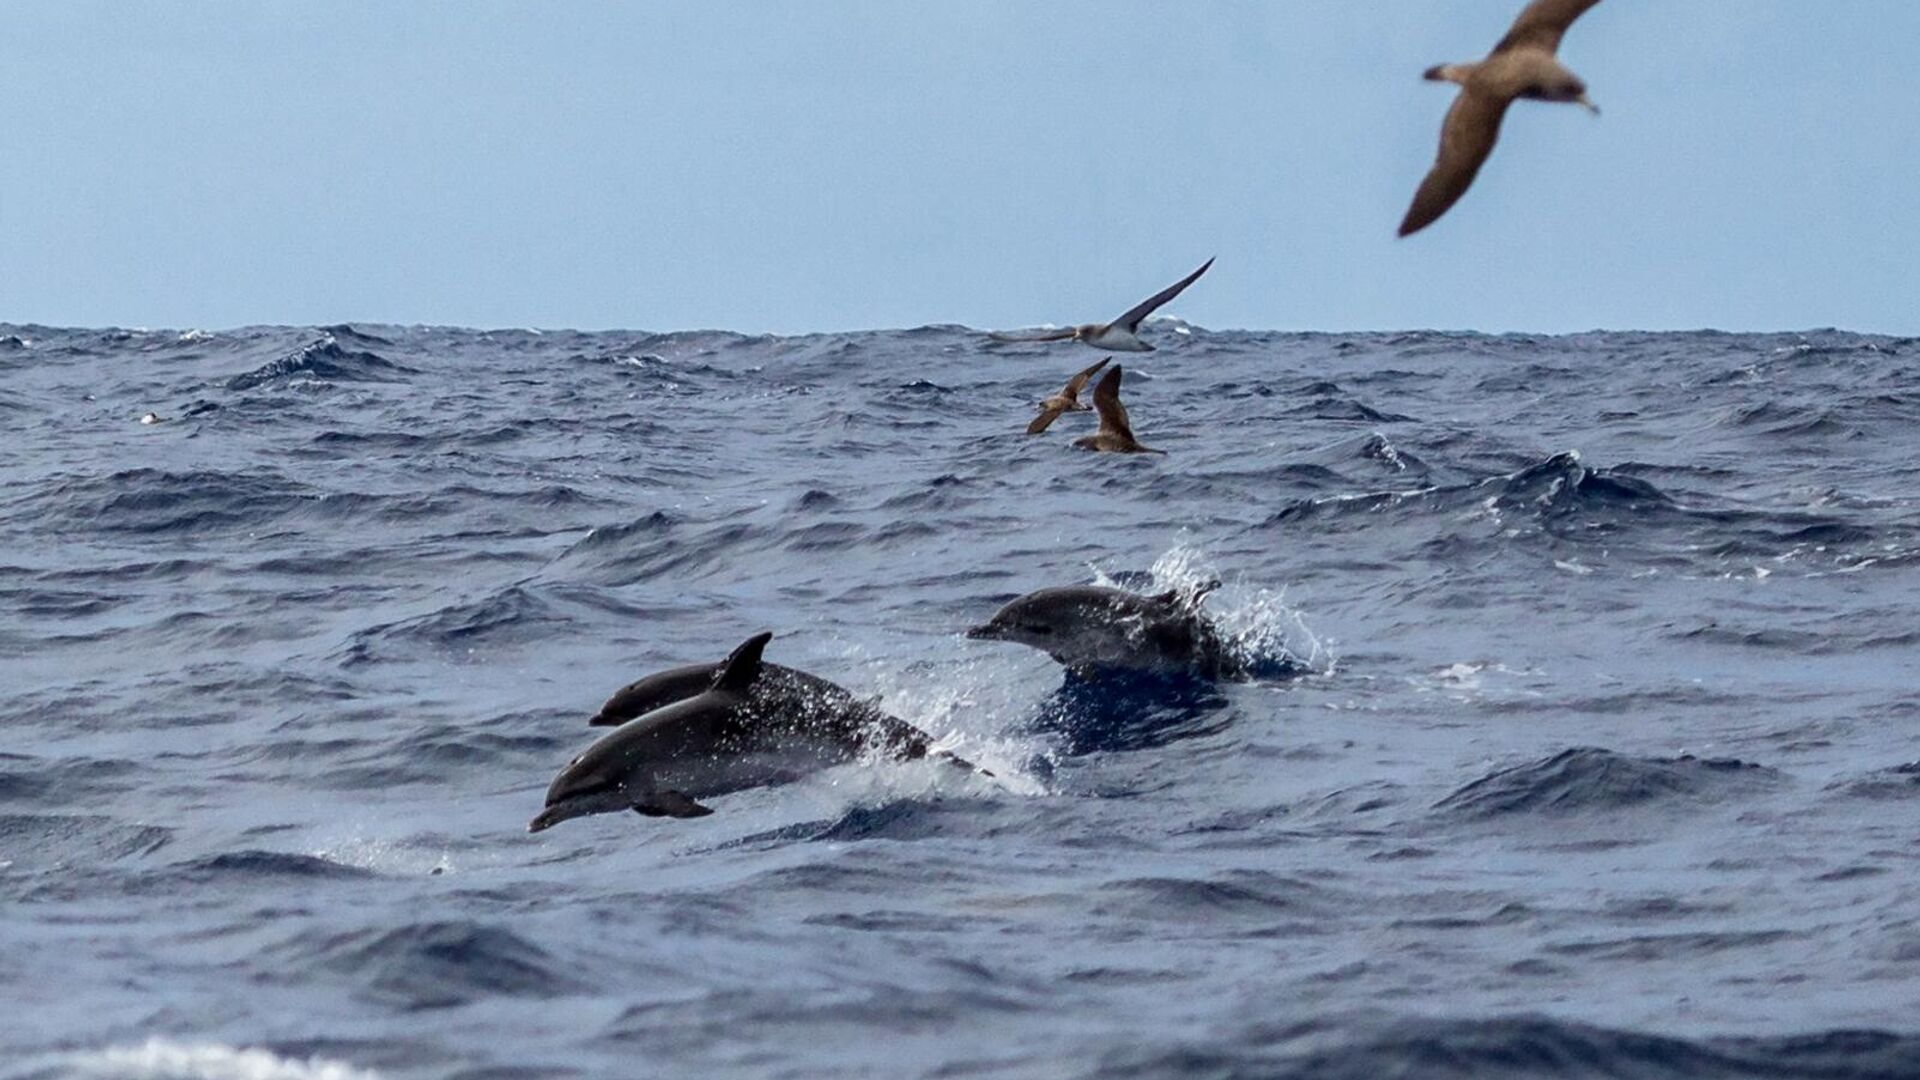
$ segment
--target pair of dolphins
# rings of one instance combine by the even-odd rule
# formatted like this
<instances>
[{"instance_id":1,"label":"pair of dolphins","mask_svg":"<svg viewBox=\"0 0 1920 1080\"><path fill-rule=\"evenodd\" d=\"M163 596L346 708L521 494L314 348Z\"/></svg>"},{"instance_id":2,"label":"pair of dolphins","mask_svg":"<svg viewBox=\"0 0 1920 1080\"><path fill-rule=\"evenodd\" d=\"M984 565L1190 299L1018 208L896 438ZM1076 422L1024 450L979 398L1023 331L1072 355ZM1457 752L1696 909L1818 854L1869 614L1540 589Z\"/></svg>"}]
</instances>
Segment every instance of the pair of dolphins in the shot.
<instances>
[{"instance_id":1,"label":"pair of dolphins","mask_svg":"<svg viewBox=\"0 0 1920 1080\"><path fill-rule=\"evenodd\" d=\"M871 757L902 761L937 758L965 771L993 774L941 749L928 734L823 678L762 660L770 631L748 638L722 662L672 668L627 685L606 702L590 724L617 728L570 762L550 784L543 809L527 826L534 833L573 817L630 810L648 816L695 818L714 812L699 801L755 787L788 782L818 770ZM971 639L1015 642L1040 649L1078 675L1115 671L1174 673L1211 679L1246 677L1246 671L1199 607L1218 582L1148 596L1099 585L1042 589L1013 600L965 635Z\"/></svg>"}]
</instances>

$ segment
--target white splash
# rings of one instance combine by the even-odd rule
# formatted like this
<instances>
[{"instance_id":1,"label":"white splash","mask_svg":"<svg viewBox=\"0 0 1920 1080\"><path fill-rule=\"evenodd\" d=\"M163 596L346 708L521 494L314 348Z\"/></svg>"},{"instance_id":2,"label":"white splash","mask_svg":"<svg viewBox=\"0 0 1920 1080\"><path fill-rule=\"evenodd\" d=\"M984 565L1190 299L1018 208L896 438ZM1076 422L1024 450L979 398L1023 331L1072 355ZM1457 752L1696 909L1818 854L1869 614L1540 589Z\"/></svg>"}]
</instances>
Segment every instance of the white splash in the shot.
<instances>
[{"instance_id":1,"label":"white splash","mask_svg":"<svg viewBox=\"0 0 1920 1080\"><path fill-rule=\"evenodd\" d=\"M1224 583L1206 607L1216 627L1225 635L1242 660L1253 665L1287 659L1300 662L1317 675L1332 674L1339 660L1330 639L1323 639L1307 625L1302 611L1287 602L1285 589L1253 585L1240 578L1225 580L1208 554L1183 536L1150 567L1155 590L1194 590L1217 580ZM1114 581L1095 566L1097 583L1111 585Z\"/></svg>"},{"instance_id":2,"label":"white splash","mask_svg":"<svg viewBox=\"0 0 1920 1080\"><path fill-rule=\"evenodd\" d=\"M283 1058L266 1050L237 1048L215 1043L188 1044L173 1042L156 1037L139 1046L114 1048L71 1055L64 1063L78 1075L123 1080L380 1080L379 1074L342 1063L315 1059Z\"/></svg>"},{"instance_id":3,"label":"white splash","mask_svg":"<svg viewBox=\"0 0 1920 1080\"><path fill-rule=\"evenodd\" d=\"M454 869L450 853L445 850L436 851L386 839L353 834L307 852L310 856L331 862L377 873L400 875L429 875L449 872Z\"/></svg>"}]
</instances>

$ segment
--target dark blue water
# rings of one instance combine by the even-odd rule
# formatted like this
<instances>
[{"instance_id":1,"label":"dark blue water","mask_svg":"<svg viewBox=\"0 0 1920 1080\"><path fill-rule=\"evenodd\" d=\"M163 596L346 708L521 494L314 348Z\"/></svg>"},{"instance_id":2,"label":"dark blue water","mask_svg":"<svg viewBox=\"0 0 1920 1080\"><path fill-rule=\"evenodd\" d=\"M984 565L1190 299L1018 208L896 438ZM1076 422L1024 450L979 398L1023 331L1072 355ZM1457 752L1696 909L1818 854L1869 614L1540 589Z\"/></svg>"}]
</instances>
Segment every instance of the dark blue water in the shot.
<instances>
[{"instance_id":1,"label":"dark blue water","mask_svg":"<svg viewBox=\"0 0 1920 1080\"><path fill-rule=\"evenodd\" d=\"M1124 358L1134 428L1166 458L1077 453L1083 414L1027 439L1030 406L1093 356L1073 348L993 344L959 327L794 338L348 327L179 334L0 326L0 926L0 1075L203 1077L1912 1077L1920 1074L1920 454L1920 342L1845 334L1321 335L1209 332L1157 321L1158 354ZM713 660L762 627L778 632L767 657L839 680L996 770L992 782L926 763L841 768L800 784L724 797L699 821L604 815L526 834L552 773L594 738L585 721L620 684L666 665ZM1307 660L1308 675L1175 693L1069 688L1041 654L959 635L1017 592L1091 579L1168 585L1220 576L1210 608L1248 652Z\"/></svg>"}]
</instances>

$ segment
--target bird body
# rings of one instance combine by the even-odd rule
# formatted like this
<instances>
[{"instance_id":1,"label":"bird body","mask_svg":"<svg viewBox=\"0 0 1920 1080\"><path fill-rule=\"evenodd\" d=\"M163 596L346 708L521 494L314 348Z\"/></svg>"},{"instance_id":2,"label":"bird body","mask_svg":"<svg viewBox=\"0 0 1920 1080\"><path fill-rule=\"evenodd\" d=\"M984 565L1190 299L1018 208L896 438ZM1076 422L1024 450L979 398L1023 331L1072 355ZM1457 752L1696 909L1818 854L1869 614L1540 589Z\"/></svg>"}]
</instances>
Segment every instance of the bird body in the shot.
<instances>
[{"instance_id":1,"label":"bird body","mask_svg":"<svg viewBox=\"0 0 1920 1080\"><path fill-rule=\"evenodd\" d=\"M1074 446L1100 452L1131 453L1166 453L1163 451L1145 446L1138 442L1131 429L1129 416L1119 396L1123 368L1114 365L1096 385L1093 396L1094 407L1099 417L1100 425L1096 434L1075 439Z\"/></svg>"},{"instance_id":2,"label":"bird body","mask_svg":"<svg viewBox=\"0 0 1920 1080\"><path fill-rule=\"evenodd\" d=\"M1467 190L1492 151L1508 107L1517 99L1579 104L1598 114L1598 109L1588 100L1586 83L1556 59L1556 49L1570 24L1600 0L1535 0L1526 7L1492 53L1479 62L1438 65L1425 71L1425 79L1458 84L1461 88L1444 121L1436 161L1419 188L1398 232L1403 237L1422 229L1443 215Z\"/></svg>"},{"instance_id":3,"label":"bird body","mask_svg":"<svg viewBox=\"0 0 1920 1080\"><path fill-rule=\"evenodd\" d=\"M1145 318L1176 297L1208 270L1215 260L1211 258L1195 271L1133 307L1110 323L1091 323L1030 335L990 334L995 340L1025 342L1042 342L1073 340L1104 351L1125 352L1153 352L1156 348L1138 337L1138 329Z\"/></svg>"},{"instance_id":4,"label":"bird body","mask_svg":"<svg viewBox=\"0 0 1920 1080\"><path fill-rule=\"evenodd\" d=\"M1076 373L1066 384L1062 391L1043 400L1039 406L1040 412L1028 426L1026 433L1030 435L1044 432L1060 414L1070 411L1091 411L1091 406L1079 403L1078 394L1088 380L1110 361L1110 356Z\"/></svg>"}]
</instances>

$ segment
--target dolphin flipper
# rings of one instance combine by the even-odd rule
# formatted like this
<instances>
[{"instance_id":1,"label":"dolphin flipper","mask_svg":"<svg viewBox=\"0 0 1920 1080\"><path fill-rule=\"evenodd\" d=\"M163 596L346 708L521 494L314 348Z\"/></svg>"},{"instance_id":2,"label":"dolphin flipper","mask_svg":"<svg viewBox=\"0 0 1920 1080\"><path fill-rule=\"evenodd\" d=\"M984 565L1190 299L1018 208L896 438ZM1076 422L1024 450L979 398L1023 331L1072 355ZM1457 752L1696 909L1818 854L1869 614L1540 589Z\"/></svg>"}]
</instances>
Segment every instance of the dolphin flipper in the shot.
<instances>
[{"instance_id":1,"label":"dolphin flipper","mask_svg":"<svg viewBox=\"0 0 1920 1080\"><path fill-rule=\"evenodd\" d=\"M706 816L715 813L712 809L701 804L679 791L662 791L654 793L643 802L635 803L632 809L645 816L656 817L693 818Z\"/></svg>"}]
</instances>

